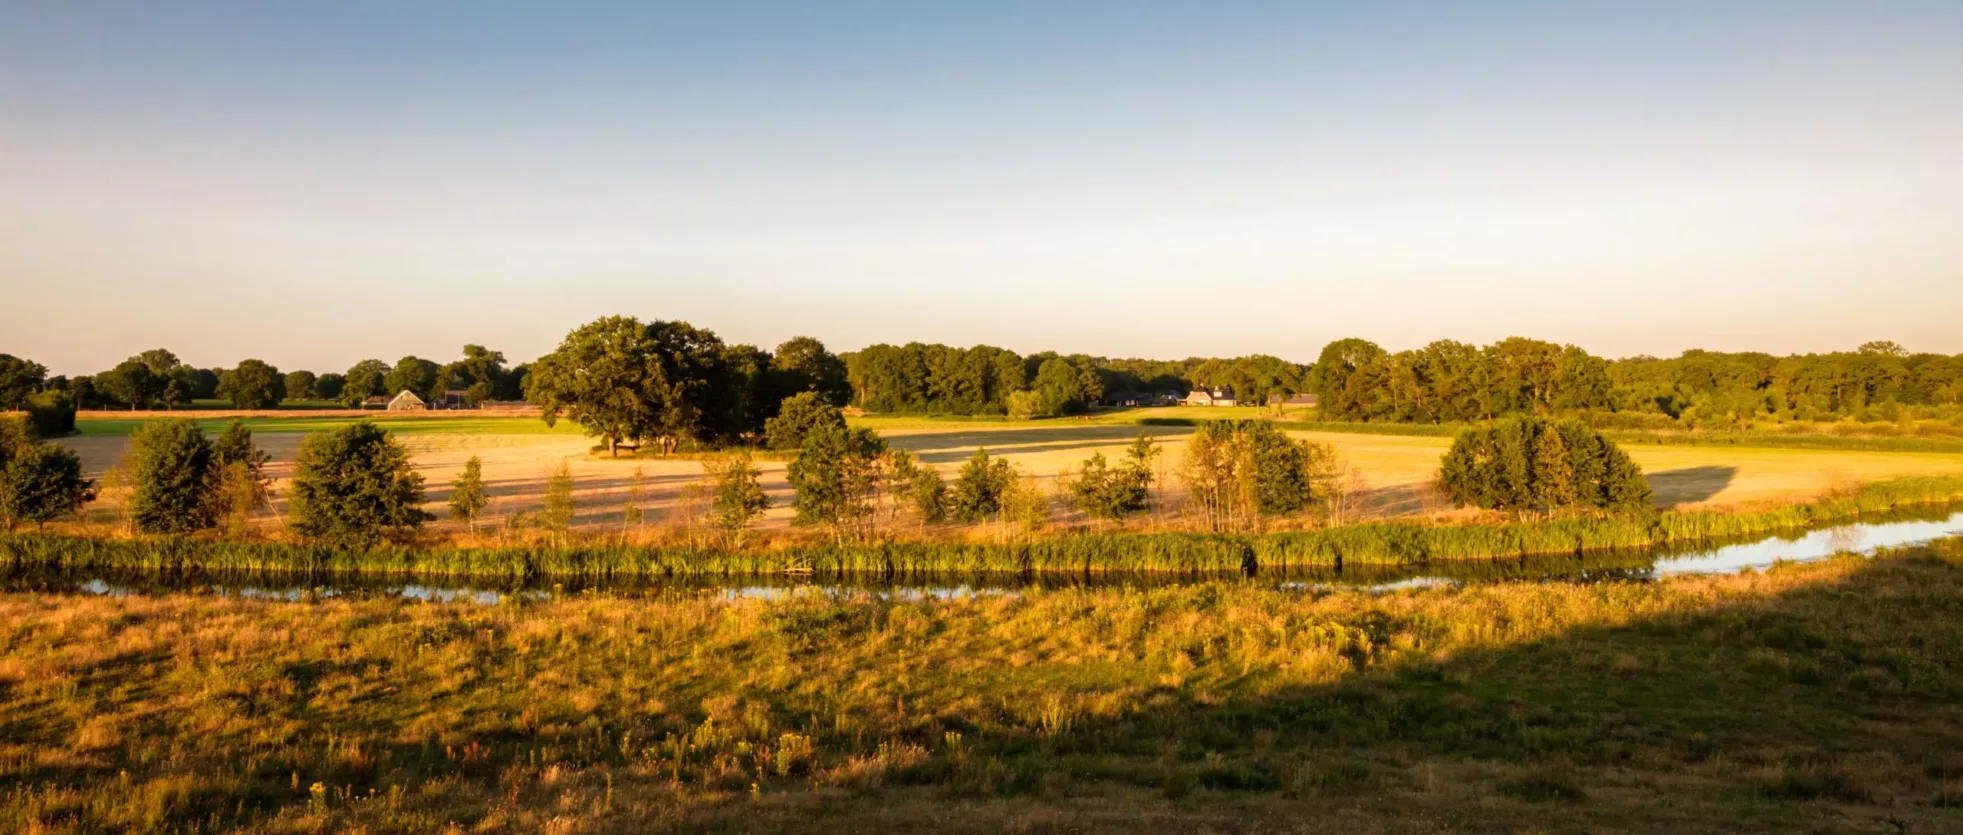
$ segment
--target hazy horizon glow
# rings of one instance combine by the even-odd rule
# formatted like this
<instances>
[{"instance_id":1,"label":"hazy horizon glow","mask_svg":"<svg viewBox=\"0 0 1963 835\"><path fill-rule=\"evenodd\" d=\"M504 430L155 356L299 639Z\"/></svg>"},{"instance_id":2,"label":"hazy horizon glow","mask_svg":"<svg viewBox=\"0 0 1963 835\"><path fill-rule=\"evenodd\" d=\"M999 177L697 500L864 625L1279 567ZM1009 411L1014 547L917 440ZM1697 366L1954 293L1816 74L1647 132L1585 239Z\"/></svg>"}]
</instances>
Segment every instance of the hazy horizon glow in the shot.
<instances>
[{"instance_id":1,"label":"hazy horizon glow","mask_svg":"<svg viewBox=\"0 0 1963 835\"><path fill-rule=\"evenodd\" d=\"M73 2L0 6L0 348L67 374L92 373L154 346L206 367L258 356L284 369L341 370L362 358L451 357L471 341L528 361L598 315L680 319L765 348L806 333L840 351L912 340L1165 359L1266 353L1306 362L1332 338L1361 335L1397 350L1448 337L1481 344L1515 334L1578 344L1600 355L1674 354L1688 348L1806 353L1890 338L1916 350L1963 353L1963 5L1951 2L1595 4L1003 3L941 9L902 3L580 6L487 3Z\"/></svg>"}]
</instances>

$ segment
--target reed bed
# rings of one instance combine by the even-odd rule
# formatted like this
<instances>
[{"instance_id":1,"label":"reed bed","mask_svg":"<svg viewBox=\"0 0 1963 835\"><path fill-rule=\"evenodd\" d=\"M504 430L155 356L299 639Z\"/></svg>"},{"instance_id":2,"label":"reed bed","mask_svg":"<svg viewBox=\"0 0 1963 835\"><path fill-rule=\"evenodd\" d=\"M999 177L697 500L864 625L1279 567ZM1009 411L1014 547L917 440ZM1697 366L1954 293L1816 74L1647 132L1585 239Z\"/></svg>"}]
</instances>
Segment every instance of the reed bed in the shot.
<instances>
[{"instance_id":1,"label":"reed bed","mask_svg":"<svg viewBox=\"0 0 1963 835\"><path fill-rule=\"evenodd\" d=\"M547 547L376 546L359 547L216 539L117 539L31 534L0 537L0 562L13 566L90 570L337 573L356 572L433 576L652 578L683 576L766 576L770 575L871 576L1154 573L1196 575L1271 572L1367 565L1400 566L1624 550L1636 551L1790 531L1908 508L1963 502L1963 477L1914 477L1872 484L1843 496L1752 513L1666 512L1640 516L1583 516L1482 524L1441 525L1404 522L1375 522L1304 531L1243 535L1168 533L1072 534L1005 542L901 542L812 546L784 545L746 551L684 546L647 547L600 543Z\"/></svg>"}]
</instances>

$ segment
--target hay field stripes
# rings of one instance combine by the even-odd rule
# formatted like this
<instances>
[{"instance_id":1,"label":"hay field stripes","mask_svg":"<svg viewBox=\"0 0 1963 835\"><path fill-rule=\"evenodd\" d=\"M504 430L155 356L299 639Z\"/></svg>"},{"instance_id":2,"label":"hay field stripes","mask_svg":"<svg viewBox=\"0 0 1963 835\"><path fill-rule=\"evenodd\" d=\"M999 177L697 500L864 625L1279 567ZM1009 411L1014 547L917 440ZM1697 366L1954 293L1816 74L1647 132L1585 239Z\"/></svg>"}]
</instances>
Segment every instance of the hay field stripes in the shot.
<instances>
[{"instance_id":1,"label":"hay field stripes","mask_svg":"<svg viewBox=\"0 0 1963 835\"><path fill-rule=\"evenodd\" d=\"M651 458L614 460L591 452L592 440L564 421L549 431L538 418L420 418L378 421L399 435L428 482L430 509L440 511L451 482L471 455L481 456L493 503L485 521L495 525L513 514L539 510L548 472L565 460L576 478L577 527L618 526L636 467L645 475L644 509L652 523L679 509L684 489L701 477L697 461ZM1901 476L1963 473L1963 456L1943 454L1640 445L1626 448L1650 476L1663 507L1715 508L1812 499L1830 491ZM875 419L862 421L879 429L894 446L912 451L951 477L978 446L1006 457L1031 475L1049 481L1097 451L1115 458L1140 431L1159 440L1166 449L1158 464L1166 504L1176 504L1181 494L1175 475L1189 428L1065 422L1034 424ZM1316 432L1290 434L1335 445L1362 479L1366 515L1386 517L1445 511L1445 504L1428 488L1448 438ZM303 432L329 428L340 420L268 419L282 432L256 427L258 441L273 457L272 476L281 483L287 478ZM88 474L100 478L128 449L125 435L96 432L61 441L81 454ZM762 518L762 528L788 527L791 495L782 461L758 461L765 487L775 506ZM88 510L89 517L104 522L117 517L116 496L109 495Z\"/></svg>"}]
</instances>

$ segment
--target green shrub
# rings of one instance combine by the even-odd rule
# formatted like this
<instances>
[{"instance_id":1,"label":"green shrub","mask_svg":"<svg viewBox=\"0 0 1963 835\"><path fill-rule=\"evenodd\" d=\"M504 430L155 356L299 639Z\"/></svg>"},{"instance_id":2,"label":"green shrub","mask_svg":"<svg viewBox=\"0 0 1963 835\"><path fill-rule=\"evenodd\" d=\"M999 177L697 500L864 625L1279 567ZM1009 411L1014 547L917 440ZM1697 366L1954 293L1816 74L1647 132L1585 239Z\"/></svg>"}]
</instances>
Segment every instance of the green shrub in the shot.
<instances>
[{"instance_id":1,"label":"green shrub","mask_svg":"<svg viewBox=\"0 0 1963 835\"><path fill-rule=\"evenodd\" d=\"M710 479L713 498L711 506L713 516L729 547L739 546L756 518L769 508L771 501L759 482L760 471L754 466L748 450L740 450L735 454L704 461L704 470Z\"/></svg>"},{"instance_id":2,"label":"green shrub","mask_svg":"<svg viewBox=\"0 0 1963 835\"><path fill-rule=\"evenodd\" d=\"M272 497L271 480L264 470L271 457L253 443L251 432L241 420L234 419L211 445L219 469L218 478L221 485L215 490L221 515L228 515L242 523L252 511L270 506Z\"/></svg>"},{"instance_id":3,"label":"green shrub","mask_svg":"<svg viewBox=\"0 0 1963 835\"><path fill-rule=\"evenodd\" d=\"M999 514L1004 506L1004 500L1015 479L1015 472L1006 460L989 456L984 448L978 448L975 454L963 466L950 496L947 509L950 516L957 521L968 523L980 522Z\"/></svg>"},{"instance_id":4,"label":"green shrub","mask_svg":"<svg viewBox=\"0 0 1963 835\"><path fill-rule=\"evenodd\" d=\"M1127 451L1126 460L1117 467L1111 467L1101 453L1094 454L1065 483L1066 494L1074 507L1088 516L1116 521L1148 508L1153 477L1152 463L1159 451L1149 437L1141 433Z\"/></svg>"},{"instance_id":5,"label":"green shrub","mask_svg":"<svg viewBox=\"0 0 1963 835\"><path fill-rule=\"evenodd\" d=\"M1259 529L1263 517L1295 514L1328 500L1335 485L1335 455L1327 446L1291 439L1272 422L1251 420L1221 420L1201 423L1191 438L1180 472L1193 502L1214 532Z\"/></svg>"},{"instance_id":6,"label":"green shrub","mask_svg":"<svg viewBox=\"0 0 1963 835\"><path fill-rule=\"evenodd\" d=\"M44 391L28 398L26 404L28 419L37 435L43 438L54 438L73 434L76 430L76 417L77 407L74 400L65 391Z\"/></svg>"},{"instance_id":7,"label":"green shrub","mask_svg":"<svg viewBox=\"0 0 1963 835\"><path fill-rule=\"evenodd\" d=\"M794 525L829 525L841 541L848 532L862 533L870 525L880 484L886 445L874 432L863 428L848 428L842 423L817 427L805 438L799 455L788 467L788 478L794 490Z\"/></svg>"},{"instance_id":8,"label":"green shrub","mask_svg":"<svg viewBox=\"0 0 1963 835\"><path fill-rule=\"evenodd\" d=\"M839 409L814 392L807 391L783 399L777 415L765 421L764 432L766 445L772 450L797 450L802 448L807 437L821 428L834 426L842 428L846 424Z\"/></svg>"},{"instance_id":9,"label":"green shrub","mask_svg":"<svg viewBox=\"0 0 1963 835\"><path fill-rule=\"evenodd\" d=\"M410 467L407 451L385 431L370 421L362 420L337 429L308 436L301 446L292 483L291 524L294 531L311 539L356 543L371 543L390 536L399 537L417 530L431 516L420 508L423 495L423 478Z\"/></svg>"},{"instance_id":10,"label":"green shrub","mask_svg":"<svg viewBox=\"0 0 1963 835\"><path fill-rule=\"evenodd\" d=\"M131 516L138 530L147 533L186 533L214 527L220 507L214 496L219 463L212 444L194 422L186 418L147 422L132 433L133 483L134 491L130 501Z\"/></svg>"},{"instance_id":11,"label":"green shrub","mask_svg":"<svg viewBox=\"0 0 1963 835\"><path fill-rule=\"evenodd\" d=\"M271 409L288 396L284 376L274 367L258 359L245 359L233 368L221 374L217 393L222 397L231 400L237 409Z\"/></svg>"},{"instance_id":12,"label":"green shrub","mask_svg":"<svg viewBox=\"0 0 1963 835\"><path fill-rule=\"evenodd\" d=\"M921 464L917 457L905 450L893 449L886 454L884 466L886 470L890 489L895 501L910 508L922 524L940 524L947 516L947 488L938 469Z\"/></svg>"},{"instance_id":13,"label":"green shrub","mask_svg":"<svg viewBox=\"0 0 1963 835\"><path fill-rule=\"evenodd\" d=\"M93 482L82 477L80 459L72 452L51 443L32 441L16 421L2 421L0 425L0 526L10 532L23 523L43 523L78 511L83 504L94 498Z\"/></svg>"},{"instance_id":14,"label":"green shrub","mask_svg":"<svg viewBox=\"0 0 1963 835\"><path fill-rule=\"evenodd\" d=\"M1596 431L1576 421L1552 421L1536 416L1518 416L1462 430L1441 462L1440 487L1457 505L1516 511L1583 507L1625 512L1649 511L1653 495L1641 470L1620 448Z\"/></svg>"},{"instance_id":15,"label":"green shrub","mask_svg":"<svg viewBox=\"0 0 1963 835\"><path fill-rule=\"evenodd\" d=\"M37 440L28 415L0 413L0 456L10 456Z\"/></svg>"},{"instance_id":16,"label":"green shrub","mask_svg":"<svg viewBox=\"0 0 1963 835\"><path fill-rule=\"evenodd\" d=\"M474 454L468 459L463 470L453 482L451 495L448 504L453 518L467 523L474 532L477 519L488 503L484 490L481 459ZM640 477L638 468L635 476Z\"/></svg>"}]
</instances>

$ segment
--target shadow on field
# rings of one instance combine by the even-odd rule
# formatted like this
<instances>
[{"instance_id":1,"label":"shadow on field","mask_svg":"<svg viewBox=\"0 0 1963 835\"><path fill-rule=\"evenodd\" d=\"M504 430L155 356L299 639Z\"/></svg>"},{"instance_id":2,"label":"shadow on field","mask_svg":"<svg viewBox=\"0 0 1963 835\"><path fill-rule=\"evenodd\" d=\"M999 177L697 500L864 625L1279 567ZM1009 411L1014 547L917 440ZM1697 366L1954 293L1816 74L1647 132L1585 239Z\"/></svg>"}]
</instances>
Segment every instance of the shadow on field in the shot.
<instances>
[{"instance_id":1,"label":"shadow on field","mask_svg":"<svg viewBox=\"0 0 1963 835\"><path fill-rule=\"evenodd\" d=\"M1963 570L1929 557L1873 562L1843 581L1682 615L1574 631L1525 644L1434 659L1396 646L1431 627L1410 607L1360 607L1312 628L1348 631L1347 672L1333 685L1214 699L1208 686L1150 686L1128 698L1150 704L1113 719L1072 718L1057 692L1125 692L1099 662L1034 662L1017 679L1051 686L985 697L1020 715L1020 727L993 732L944 712L942 720L974 745L963 765L936 760L900 780L952 787L959 814L938 796L840 805L806 804L777 820L710 811L689 828L764 831L778 825L813 831L888 830L992 831L1016 818L1018 797L1068 805L1065 798L1132 790L1126 809L1094 826L1053 811L1054 825L1030 831L1119 831L1169 814L1213 831L1303 831L1303 804L1353 813L1325 818L1331 831L1509 831L1659 830L1963 832ZM1201 675L1222 647L1200 641L1186 650ZM1216 686L1260 691L1231 677ZM1159 805L1202 790L1191 802Z\"/></svg>"},{"instance_id":2,"label":"shadow on field","mask_svg":"<svg viewBox=\"0 0 1963 835\"><path fill-rule=\"evenodd\" d=\"M632 478L598 478L587 476L573 479L574 501L570 527L619 526L625 523L625 508L634 485ZM485 511L487 520L495 521L517 513L535 513L544 509L549 480L540 476L486 480L484 494L491 504ZM657 474L643 476L638 505L647 516L647 522L666 519L672 503L680 499L685 487L703 482L704 476L697 474ZM455 491L451 482L427 484L424 499L426 506L445 507ZM788 506L792 495L785 486L765 489L775 506Z\"/></svg>"},{"instance_id":3,"label":"shadow on field","mask_svg":"<svg viewBox=\"0 0 1963 835\"><path fill-rule=\"evenodd\" d=\"M315 779L355 797L402 787L412 810L468 826L514 807L582 810L587 831L817 832L1470 831L1963 831L1963 568L1913 555L1865 563L1839 579L1679 614L1642 617L1626 607L1642 596L1604 585L1599 595L1547 597L1547 606L1605 606L1588 614L1620 625L1554 632L1528 643L1442 653L1427 646L1481 644L1498 638L1484 614L1537 612L1540 587L1342 598L1344 606L1233 607L1231 586L1106 598L1089 608L1069 590L986 607L1003 620L977 628L974 664L869 670L870 679L839 672L841 647L883 646L910 654L939 646L918 605L878 599L808 600L758 612L741 632L614 639L632 617L570 618L561 634L488 622L424 622L403 637L472 674L432 678L418 666L353 690L359 668L377 663L328 638L318 644L344 667L305 667L290 691L247 691L253 721L305 728L279 755L315 764L299 778L285 758L241 771L218 759L225 745L139 760L124 755L143 737L177 741L208 733L209 718L192 709L154 711L88 756L8 757L8 780L110 796L127 770L143 781L203 769L237 775L186 802L160 806L160 824L194 825L241 808L246 823L309 803L300 787ZM799 729L831 763L861 762L841 788L814 789L806 779L734 769L714 749L649 768L618 742L572 750L575 739L655 740L709 726L697 703L768 703L756 719ZM173 681L163 652L104 659L87 672L82 703L114 711ZM16 700L0 689L0 739L23 750L66 751L89 714ZM576 667L552 675L637 678L636 698L596 698L569 708L563 692L535 694L502 663L515 653L534 665L621 663L602 672ZM666 640L686 640L726 665L777 665L779 672L655 685L631 666L661 656ZM315 756L357 714L385 729L353 756ZM1125 618L1152 618L1172 648L1095 637ZM1326 668L1334 683L1310 687L1268 684L1286 664ZM545 742L575 764L544 779L527 759ZM670 697L686 726L667 724L642 696ZM1057 616L1043 635L1007 628L1033 612ZM722 792L714 802L674 807L676 785L687 795ZM606 805L564 802L578 786L596 799L604 778ZM1518 595L1489 605L1459 600L1473 594ZM710 667L681 667L662 676L706 675ZM97 807L74 805L74 817L87 824ZM406 629L384 617L359 629ZM347 813L380 814L380 802Z\"/></svg>"},{"instance_id":4,"label":"shadow on field","mask_svg":"<svg viewBox=\"0 0 1963 835\"><path fill-rule=\"evenodd\" d=\"M991 455L1047 453L1079 453L1086 458L1093 449L1126 445L1142 433L1161 442L1183 437L1191 433L1191 429L1173 427L1078 425L1040 428L969 430L891 436L887 440L892 446L914 452L925 463L942 465L963 462L973 455L978 447L987 449Z\"/></svg>"},{"instance_id":5,"label":"shadow on field","mask_svg":"<svg viewBox=\"0 0 1963 835\"><path fill-rule=\"evenodd\" d=\"M1738 471L1735 467L1723 466L1700 466L1648 474L1647 478L1658 506L1666 509L1708 500L1729 486Z\"/></svg>"},{"instance_id":6,"label":"shadow on field","mask_svg":"<svg viewBox=\"0 0 1963 835\"><path fill-rule=\"evenodd\" d=\"M1360 509L1364 518L1376 518L1419 515L1429 513L1449 506L1449 500L1430 482L1413 483L1365 489L1357 494Z\"/></svg>"},{"instance_id":7,"label":"shadow on field","mask_svg":"<svg viewBox=\"0 0 1963 835\"><path fill-rule=\"evenodd\" d=\"M549 483L548 477L519 477L485 480L485 496L492 499L509 499L520 498L541 503ZM618 494L623 501L633 486L633 479L625 477L616 478L576 477L571 482L580 505L593 501L595 496ZM652 501L660 494L703 480L702 474L646 474L641 481L645 500ZM447 503L454 489L450 481L425 483L425 503Z\"/></svg>"}]
</instances>

